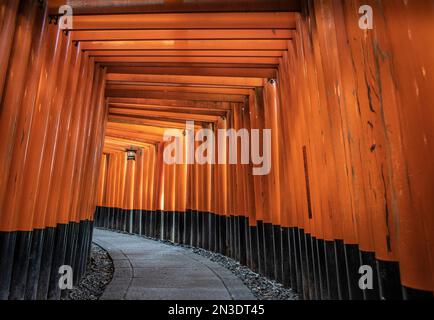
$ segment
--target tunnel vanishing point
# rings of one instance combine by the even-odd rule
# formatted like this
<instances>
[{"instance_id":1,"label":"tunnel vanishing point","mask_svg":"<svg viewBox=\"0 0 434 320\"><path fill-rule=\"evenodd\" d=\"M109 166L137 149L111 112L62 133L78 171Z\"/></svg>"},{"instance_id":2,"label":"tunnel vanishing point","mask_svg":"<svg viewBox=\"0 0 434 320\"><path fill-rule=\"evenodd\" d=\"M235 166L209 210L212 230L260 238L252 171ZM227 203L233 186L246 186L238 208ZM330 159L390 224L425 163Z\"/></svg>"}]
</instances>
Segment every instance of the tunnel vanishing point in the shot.
<instances>
[{"instance_id":1,"label":"tunnel vanishing point","mask_svg":"<svg viewBox=\"0 0 434 320\"><path fill-rule=\"evenodd\" d=\"M0 0L0 299L59 299L62 292L58 285L59 266L71 265L76 284L86 269L94 226L200 247L229 256L254 271L294 289L303 299L411 299L434 298L434 0L292 0L90 1ZM254 176L252 160L210 164L206 159L210 154L227 160L231 150L242 154L241 145L219 140L218 129L270 130L270 140L259 139L259 152L270 148L270 173ZM171 163L164 160L165 147L173 141L163 138L168 129L182 130L177 138L181 148L199 150L205 161ZM209 129L219 142L200 150L201 141L187 139L186 122L194 120L194 130ZM361 270L371 270L374 284L367 291L360 287Z\"/></svg>"}]
</instances>

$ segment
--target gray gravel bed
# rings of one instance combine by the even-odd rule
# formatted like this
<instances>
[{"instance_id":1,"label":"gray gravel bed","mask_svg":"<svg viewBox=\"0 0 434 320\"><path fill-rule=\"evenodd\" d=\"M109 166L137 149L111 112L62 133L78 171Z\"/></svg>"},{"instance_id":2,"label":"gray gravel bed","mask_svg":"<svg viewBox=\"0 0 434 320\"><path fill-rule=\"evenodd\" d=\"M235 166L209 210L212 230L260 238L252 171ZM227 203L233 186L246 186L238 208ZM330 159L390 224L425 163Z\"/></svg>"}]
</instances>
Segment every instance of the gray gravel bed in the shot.
<instances>
[{"instance_id":1,"label":"gray gravel bed","mask_svg":"<svg viewBox=\"0 0 434 320\"><path fill-rule=\"evenodd\" d=\"M70 290L66 291L66 294L63 295L62 300L98 300L103 293L105 288L110 282L112 280L114 269L112 260L107 252L96 244L92 243L90 258L88 263L86 272L77 286Z\"/></svg>"},{"instance_id":2,"label":"gray gravel bed","mask_svg":"<svg viewBox=\"0 0 434 320\"><path fill-rule=\"evenodd\" d=\"M181 244L177 244L164 240L156 240L163 243L175 246L179 246L190 250L194 253L207 258L217 263L231 271L235 275L242 280L245 285L249 288L257 299L262 300L299 300L299 295L290 288L286 288L281 284L273 280L271 280L253 271L248 267L242 265L238 262L230 258L219 253L212 252L201 248L192 247L188 245Z\"/></svg>"}]
</instances>

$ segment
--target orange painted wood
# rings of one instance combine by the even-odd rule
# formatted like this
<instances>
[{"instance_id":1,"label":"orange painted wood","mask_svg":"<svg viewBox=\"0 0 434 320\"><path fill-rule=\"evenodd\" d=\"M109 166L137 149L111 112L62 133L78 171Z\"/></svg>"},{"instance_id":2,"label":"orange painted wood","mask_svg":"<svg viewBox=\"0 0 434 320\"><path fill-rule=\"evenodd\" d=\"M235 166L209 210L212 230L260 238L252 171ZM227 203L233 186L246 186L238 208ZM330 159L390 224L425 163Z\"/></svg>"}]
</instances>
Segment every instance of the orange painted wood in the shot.
<instances>
[{"instance_id":1,"label":"orange painted wood","mask_svg":"<svg viewBox=\"0 0 434 320\"><path fill-rule=\"evenodd\" d=\"M31 52L32 36L39 38L40 27L34 24L39 10L35 3L28 3L19 7L16 19L16 30L13 39L6 39L4 57L2 53L1 69L2 87L0 123L0 137L2 137L2 142L0 145L0 209L4 205L7 186L8 175L9 169L13 155L14 141L17 133L16 129L18 118L20 112L25 89L27 70ZM6 231L12 231L16 228L14 219L19 217L13 215L13 211L7 211L11 216L2 213L0 224L0 229ZM9 7L12 11L11 14L14 15L15 10L12 2ZM5 25L5 31L10 30L11 26ZM11 45L10 53L6 52ZM13 16L9 24L15 20ZM8 62L8 70L5 69ZM5 23L9 23L6 19Z\"/></svg>"},{"instance_id":2,"label":"orange painted wood","mask_svg":"<svg viewBox=\"0 0 434 320\"><path fill-rule=\"evenodd\" d=\"M252 13L233 13L227 12L225 13L185 13L163 14L97 15L79 15L74 17L74 21L73 30L83 30L90 29L94 30L103 29L229 29L246 29L250 28L259 29L291 29L295 27L295 21L297 14L292 12Z\"/></svg>"},{"instance_id":3,"label":"orange painted wood","mask_svg":"<svg viewBox=\"0 0 434 320\"><path fill-rule=\"evenodd\" d=\"M262 86L264 82L262 78L252 78L230 77L218 77L196 76L168 75L152 75L130 74L124 74L110 73L106 75L106 80L111 81L133 81L137 82L160 83L194 84L198 85L202 84L209 85L229 85L234 86L249 87Z\"/></svg>"},{"instance_id":4,"label":"orange painted wood","mask_svg":"<svg viewBox=\"0 0 434 320\"><path fill-rule=\"evenodd\" d=\"M2 95L8 68L11 51L13 44L13 42L18 14L19 0L13 0L11 1L2 1L0 4L0 46L2 49L0 53L0 102L2 99Z\"/></svg>"},{"instance_id":5,"label":"orange painted wood","mask_svg":"<svg viewBox=\"0 0 434 320\"><path fill-rule=\"evenodd\" d=\"M141 39L164 40L206 39L291 39L293 36L293 31L288 29L278 29L274 30L268 29L256 29L220 29L209 30L199 29L181 29L139 30L103 30L81 31L71 31L72 39L76 41L87 41L92 40L97 41L120 40L134 40Z\"/></svg>"}]
</instances>

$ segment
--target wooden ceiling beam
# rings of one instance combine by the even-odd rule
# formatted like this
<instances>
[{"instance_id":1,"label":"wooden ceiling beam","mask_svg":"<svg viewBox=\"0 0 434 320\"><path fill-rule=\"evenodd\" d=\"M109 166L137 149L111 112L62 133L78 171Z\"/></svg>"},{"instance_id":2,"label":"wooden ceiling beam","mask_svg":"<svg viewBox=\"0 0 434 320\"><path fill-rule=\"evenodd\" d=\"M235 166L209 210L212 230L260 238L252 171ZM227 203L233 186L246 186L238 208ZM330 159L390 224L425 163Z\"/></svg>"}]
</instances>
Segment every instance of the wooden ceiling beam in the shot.
<instances>
[{"instance_id":1,"label":"wooden ceiling beam","mask_svg":"<svg viewBox=\"0 0 434 320\"><path fill-rule=\"evenodd\" d=\"M168 66L164 67L151 67L137 66L133 67L131 66L107 65L107 73L121 73L144 74L176 75L189 75L212 76L235 77L271 78L275 78L277 69L275 68L264 68L234 67L227 68L217 67L200 67L188 65L189 66L173 67Z\"/></svg>"},{"instance_id":2,"label":"wooden ceiling beam","mask_svg":"<svg viewBox=\"0 0 434 320\"><path fill-rule=\"evenodd\" d=\"M249 95L252 91L248 89L233 88L211 87L184 86L174 85L153 85L131 84L127 84L112 82L107 82L106 86L106 90L132 90L151 91L172 92L197 93L220 94L243 95Z\"/></svg>"},{"instance_id":3,"label":"wooden ceiling beam","mask_svg":"<svg viewBox=\"0 0 434 320\"><path fill-rule=\"evenodd\" d=\"M196 114L204 115L225 116L228 110L217 109L201 108L191 108L191 109L171 107L152 106L146 105L128 104L116 103L110 103L108 108L120 108L133 109L153 111L157 111L173 113Z\"/></svg>"},{"instance_id":4,"label":"wooden ceiling beam","mask_svg":"<svg viewBox=\"0 0 434 320\"><path fill-rule=\"evenodd\" d=\"M210 56L228 56L235 57L233 56L248 57L282 57L283 50L269 50L265 49L259 50L133 50L123 49L121 50L95 50L89 51L89 56L93 57L100 56L169 56L201 56L205 57Z\"/></svg>"},{"instance_id":5,"label":"wooden ceiling beam","mask_svg":"<svg viewBox=\"0 0 434 320\"><path fill-rule=\"evenodd\" d=\"M181 129L185 128L185 120L175 120L171 119L170 121L167 119L148 119L145 117L140 117L121 115L112 115L108 114L108 121L121 123L128 124L142 125L155 126L165 128L174 128ZM201 128L202 122L196 121L195 124L195 129Z\"/></svg>"},{"instance_id":6,"label":"wooden ceiling beam","mask_svg":"<svg viewBox=\"0 0 434 320\"><path fill-rule=\"evenodd\" d=\"M106 136L104 144L107 146L116 147L124 151L129 148L132 147L147 147L151 145L153 145L161 141L162 140L155 140L139 141L131 139L131 140L120 137L110 136Z\"/></svg>"},{"instance_id":7,"label":"wooden ceiling beam","mask_svg":"<svg viewBox=\"0 0 434 320\"><path fill-rule=\"evenodd\" d=\"M141 104L146 105L167 106L189 108L201 107L202 108L219 108L221 105L221 108L229 108L230 104L229 102L216 102L202 101L180 100L173 100L165 98L159 99L134 98L117 98L111 97L107 99L108 103L114 102L115 103L120 103Z\"/></svg>"},{"instance_id":8,"label":"wooden ceiling beam","mask_svg":"<svg viewBox=\"0 0 434 320\"><path fill-rule=\"evenodd\" d=\"M233 77L221 77L199 76L170 75L161 75L139 74L128 74L106 73L106 81L130 81L141 82L164 83L192 84L215 85L225 85L245 87L263 87L265 79L261 78Z\"/></svg>"},{"instance_id":9,"label":"wooden ceiling beam","mask_svg":"<svg viewBox=\"0 0 434 320\"><path fill-rule=\"evenodd\" d=\"M151 40L172 40L213 39L272 39L284 39L288 40L294 38L294 31L287 29L258 29L253 29L197 29L174 29L170 30L164 29L132 30L82 30L72 31L71 38L74 41L103 41L126 40L140 40L144 39Z\"/></svg>"},{"instance_id":10,"label":"wooden ceiling beam","mask_svg":"<svg viewBox=\"0 0 434 320\"><path fill-rule=\"evenodd\" d=\"M262 64L273 65L278 66L280 58L274 57L192 57L188 56L166 57L142 57L130 56L128 57L125 56L121 57L94 57L95 62L98 62L103 64L109 62L119 63L130 62L136 63L147 62L167 62L182 63L186 64L191 63L226 63L249 64Z\"/></svg>"},{"instance_id":11,"label":"wooden ceiling beam","mask_svg":"<svg viewBox=\"0 0 434 320\"><path fill-rule=\"evenodd\" d=\"M132 132L148 134L163 135L166 129L164 128L153 126L138 125L132 124L128 124L113 122L107 122L107 125L106 130L118 130L128 132Z\"/></svg>"},{"instance_id":12,"label":"wooden ceiling beam","mask_svg":"<svg viewBox=\"0 0 434 320\"><path fill-rule=\"evenodd\" d=\"M264 39L252 41L250 40L212 40L208 39L206 40L148 40L126 41L91 41L81 42L80 45L82 50L115 50L120 49L141 50L236 50L240 49L249 50L259 50L266 48L269 50L287 50L287 40L272 40Z\"/></svg>"},{"instance_id":13,"label":"wooden ceiling beam","mask_svg":"<svg viewBox=\"0 0 434 320\"><path fill-rule=\"evenodd\" d=\"M183 121L189 121L187 120L206 122L215 122L219 120L220 116L214 115L195 114L191 114L175 112L170 112L156 111L144 110L128 108L115 108L111 107L113 108L109 108L109 115L123 115L136 116L144 118L152 119L156 118L157 119L169 119Z\"/></svg>"},{"instance_id":14,"label":"wooden ceiling beam","mask_svg":"<svg viewBox=\"0 0 434 320\"><path fill-rule=\"evenodd\" d=\"M65 3L65 0L48 0L49 14L58 14L59 6L66 4L72 6L74 14L109 14L113 13L117 14L122 13L175 13L198 12L239 12L272 11L301 11L300 0L204 0L175 1L159 0L98 0L69 0Z\"/></svg>"},{"instance_id":15,"label":"wooden ceiling beam","mask_svg":"<svg viewBox=\"0 0 434 320\"><path fill-rule=\"evenodd\" d=\"M297 20L298 14L293 12L258 12L254 13L246 12L238 12L218 13L204 12L202 13L186 13L164 14L124 14L90 15L74 15L73 25L71 30L99 30L132 29L295 29Z\"/></svg>"},{"instance_id":16,"label":"wooden ceiling beam","mask_svg":"<svg viewBox=\"0 0 434 320\"><path fill-rule=\"evenodd\" d=\"M185 92L178 92L156 91L129 90L122 89L120 90L106 90L105 93L106 97L113 97L150 98L156 99L160 98L175 99L198 101L218 101L239 102L243 102L247 99L244 95L222 94L195 93Z\"/></svg>"}]
</instances>

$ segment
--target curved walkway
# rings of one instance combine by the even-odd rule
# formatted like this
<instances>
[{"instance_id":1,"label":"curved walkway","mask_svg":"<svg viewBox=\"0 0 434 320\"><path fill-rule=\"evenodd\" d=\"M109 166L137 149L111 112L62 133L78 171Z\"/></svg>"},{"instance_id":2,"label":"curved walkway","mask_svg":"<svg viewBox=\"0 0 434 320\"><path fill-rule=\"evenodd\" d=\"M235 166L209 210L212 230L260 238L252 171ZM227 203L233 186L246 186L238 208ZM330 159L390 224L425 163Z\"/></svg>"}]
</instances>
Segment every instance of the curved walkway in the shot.
<instances>
[{"instance_id":1,"label":"curved walkway","mask_svg":"<svg viewBox=\"0 0 434 320\"><path fill-rule=\"evenodd\" d=\"M152 300L250 300L255 298L249 289L244 285L242 281L225 268L184 248L169 245L137 236L98 229L94 229L93 241L108 251L114 263L114 273L112 281L107 287L101 299Z\"/></svg>"}]
</instances>

